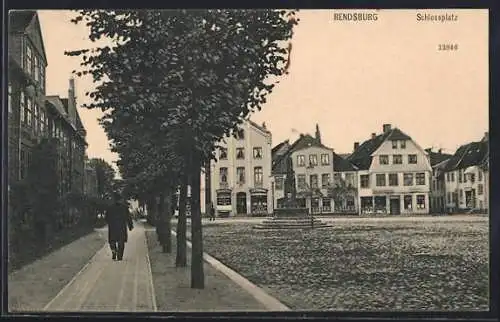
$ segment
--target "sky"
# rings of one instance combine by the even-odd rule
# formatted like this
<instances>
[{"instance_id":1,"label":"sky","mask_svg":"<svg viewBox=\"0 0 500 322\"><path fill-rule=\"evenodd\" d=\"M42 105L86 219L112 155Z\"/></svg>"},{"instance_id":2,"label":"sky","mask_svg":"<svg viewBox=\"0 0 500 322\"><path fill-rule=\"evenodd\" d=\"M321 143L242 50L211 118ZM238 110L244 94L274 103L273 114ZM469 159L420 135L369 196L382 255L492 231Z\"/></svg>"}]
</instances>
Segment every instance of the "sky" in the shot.
<instances>
[{"instance_id":1,"label":"sky","mask_svg":"<svg viewBox=\"0 0 500 322\"><path fill-rule=\"evenodd\" d=\"M488 10L367 10L363 13L377 13L377 21L334 21L334 13L354 13L348 10L301 10L298 15L300 21L294 32L289 74L282 77L262 109L250 117L257 123L265 122L273 137L273 146L287 139L294 141L300 133L314 134L315 124L319 125L323 143L339 153L351 153L355 142L362 142L370 137L372 132L380 133L385 122L406 132L422 147L442 148L444 152L452 153L462 144L481 139L488 128ZM72 71L79 68L79 58L65 56L63 51L96 46L88 40L88 29L84 24L74 25L69 20L74 16L73 12L61 10L41 10L39 13L48 61L47 74L47 94L66 96ZM87 132L88 157L100 157L112 163L118 157L110 151L106 134L99 124L100 111L80 108L79 112ZM77 102L81 104L90 102L84 93L94 88L91 79L75 77ZM417 21L417 14L455 14L457 21ZM458 51L438 51L439 44L458 44Z\"/></svg>"}]
</instances>

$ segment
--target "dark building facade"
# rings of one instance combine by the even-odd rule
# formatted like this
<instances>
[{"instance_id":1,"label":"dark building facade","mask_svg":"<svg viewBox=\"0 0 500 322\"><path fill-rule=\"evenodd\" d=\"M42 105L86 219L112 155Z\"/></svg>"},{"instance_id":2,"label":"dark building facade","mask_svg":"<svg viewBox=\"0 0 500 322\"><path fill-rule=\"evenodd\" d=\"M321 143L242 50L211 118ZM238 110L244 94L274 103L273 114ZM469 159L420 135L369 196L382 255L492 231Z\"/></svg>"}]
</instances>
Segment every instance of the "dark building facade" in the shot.
<instances>
[{"instance_id":1,"label":"dark building facade","mask_svg":"<svg viewBox=\"0 0 500 322\"><path fill-rule=\"evenodd\" d=\"M8 145L9 185L25 178L28 172L33 148L43 138L57 138L59 149L59 167L61 178L61 194L71 191L82 192L84 183L84 157L87 143L85 139L86 133L77 111L74 83L71 79L69 83L68 98L60 98L56 96L46 96L46 73L47 61L39 18L36 11L28 10L14 11L9 13L9 58L8 99Z\"/></svg>"}]
</instances>

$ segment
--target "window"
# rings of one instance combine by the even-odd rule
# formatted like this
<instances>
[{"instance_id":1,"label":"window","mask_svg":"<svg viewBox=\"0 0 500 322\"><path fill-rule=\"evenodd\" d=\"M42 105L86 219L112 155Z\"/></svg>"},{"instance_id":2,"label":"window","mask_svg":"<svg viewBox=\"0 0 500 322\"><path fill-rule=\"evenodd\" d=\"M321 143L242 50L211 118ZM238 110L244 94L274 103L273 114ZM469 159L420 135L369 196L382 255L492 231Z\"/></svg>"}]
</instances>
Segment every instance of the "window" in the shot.
<instances>
[{"instance_id":1,"label":"window","mask_svg":"<svg viewBox=\"0 0 500 322\"><path fill-rule=\"evenodd\" d=\"M416 173L415 179L416 183L416 185L423 185L427 184L424 182L426 181L425 178L425 173Z\"/></svg>"},{"instance_id":2,"label":"window","mask_svg":"<svg viewBox=\"0 0 500 322\"><path fill-rule=\"evenodd\" d=\"M39 129L39 107L37 103L34 104L33 113L33 124L34 132L37 133Z\"/></svg>"},{"instance_id":3,"label":"window","mask_svg":"<svg viewBox=\"0 0 500 322\"><path fill-rule=\"evenodd\" d=\"M219 154L219 158L222 160L227 160L227 148L221 147L220 150Z\"/></svg>"},{"instance_id":4,"label":"window","mask_svg":"<svg viewBox=\"0 0 500 322\"><path fill-rule=\"evenodd\" d=\"M278 190L283 190L284 184L284 180L283 176L276 176L275 179L275 189Z\"/></svg>"},{"instance_id":5,"label":"window","mask_svg":"<svg viewBox=\"0 0 500 322\"><path fill-rule=\"evenodd\" d=\"M412 195L405 195L403 201L404 199L404 209L407 210L411 210L413 206L413 200Z\"/></svg>"},{"instance_id":6,"label":"window","mask_svg":"<svg viewBox=\"0 0 500 322\"><path fill-rule=\"evenodd\" d=\"M405 140L401 140L400 143L400 147L401 149L405 149L406 147L406 141Z\"/></svg>"},{"instance_id":7,"label":"window","mask_svg":"<svg viewBox=\"0 0 500 322\"><path fill-rule=\"evenodd\" d=\"M37 56L35 54L34 59L34 77L35 81L39 82L39 60Z\"/></svg>"},{"instance_id":8,"label":"window","mask_svg":"<svg viewBox=\"0 0 500 322\"><path fill-rule=\"evenodd\" d=\"M463 179L463 177L462 170L459 170L458 173L458 182L461 183L462 183Z\"/></svg>"},{"instance_id":9,"label":"window","mask_svg":"<svg viewBox=\"0 0 500 322\"><path fill-rule=\"evenodd\" d=\"M449 182L450 181L450 177L449 173L446 173L445 178L446 176L446 181Z\"/></svg>"},{"instance_id":10,"label":"window","mask_svg":"<svg viewBox=\"0 0 500 322\"><path fill-rule=\"evenodd\" d=\"M483 174L482 170L479 169L478 172L478 181L482 181Z\"/></svg>"},{"instance_id":11,"label":"window","mask_svg":"<svg viewBox=\"0 0 500 322\"><path fill-rule=\"evenodd\" d=\"M227 193L221 193L217 194L217 205L221 206L230 205L231 205L231 195Z\"/></svg>"},{"instance_id":12,"label":"window","mask_svg":"<svg viewBox=\"0 0 500 322\"><path fill-rule=\"evenodd\" d=\"M43 92L45 89L45 65L44 67L42 62L41 61L40 70L40 85Z\"/></svg>"},{"instance_id":13,"label":"window","mask_svg":"<svg viewBox=\"0 0 500 322\"><path fill-rule=\"evenodd\" d=\"M237 167L237 181L240 185L241 184L245 183L245 168L243 167Z\"/></svg>"},{"instance_id":14,"label":"window","mask_svg":"<svg viewBox=\"0 0 500 322\"><path fill-rule=\"evenodd\" d=\"M380 155L379 158L379 162L381 165L385 165L389 164L389 160L388 155Z\"/></svg>"},{"instance_id":15,"label":"window","mask_svg":"<svg viewBox=\"0 0 500 322\"><path fill-rule=\"evenodd\" d=\"M386 175L384 174L376 174L376 186L386 186Z\"/></svg>"},{"instance_id":16,"label":"window","mask_svg":"<svg viewBox=\"0 0 500 322\"><path fill-rule=\"evenodd\" d=\"M389 176L389 186L398 186L398 174L396 173L390 173Z\"/></svg>"},{"instance_id":17,"label":"window","mask_svg":"<svg viewBox=\"0 0 500 322\"><path fill-rule=\"evenodd\" d=\"M253 155L254 159L261 159L262 157L262 147L254 147L253 150Z\"/></svg>"},{"instance_id":18,"label":"window","mask_svg":"<svg viewBox=\"0 0 500 322\"><path fill-rule=\"evenodd\" d=\"M411 154L409 155L408 156L408 163L411 164L417 164L417 155L415 154Z\"/></svg>"},{"instance_id":19,"label":"window","mask_svg":"<svg viewBox=\"0 0 500 322\"><path fill-rule=\"evenodd\" d=\"M417 200L416 208L419 209L424 209L426 208L425 203L425 195L418 195L416 196Z\"/></svg>"},{"instance_id":20,"label":"window","mask_svg":"<svg viewBox=\"0 0 500 322\"><path fill-rule=\"evenodd\" d=\"M330 182L330 175L328 174L322 174L322 188L327 188L329 186Z\"/></svg>"},{"instance_id":21,"label":"window","mask_svg":"<svg viewBox=\"0 0 500 322\"><path fill-rule=\"evenodd\" d=\"M451 194L449 191L447 194L447 203L451 203Z\"/></svg>"},{"instance_id":22,"label":"window","mask_svg":"<svg viewBox=\"0 0 500 322\"><path fill-rule=\"evenodd\" d=\"M352 173L346 173L345 176L346 184L348 187L352 187L355 186L354 179L354 174Z\"/></svg>"},{"instance_id":23,"label":"window","mask_svg":"<svg viewBox=\"0 0 500 322\"><path fill-rule=\"evenodd\" d=\"M32 50L30 45L28 44L26 48L26 64L25 69L31 76L32 72Z\"/></svg>"},{"instance_id":24,"label":"window","mask_svg":"<svg viewBox=\"0 0 500 322\"><path fill-rule=\"evenodd\" d=\"M397 148L398 144L397 146L398 141L394 140L392 142L392 147L393 149L397 149Z\"/></svg>"},{"instance_id":25,"label":"window","mask_svg":"<svg viewBox=\"0 0 500 322\"><path fill-rule=\"evenodd\" d=\"M304 174L301 174L297 175L297 182L298 188L303 189L306 187L306 176Z\"/></svg>"},{"instance_id":26,"label":"window","mask_svg":"<svg viewBox=\"0 0 500 322\"><path fill-rule=\"evenodd\" d=\"M324 165L328 165L330 164L329 159L329 154L321 154L321 164Z\"/></svg>"},{"instance_id":27,"label":"window","mask_svg":"<svg viewBox=\"0 0 500 322\"><path fill-rule=\"evenodd\" d=\"M467 181L467 176L464 172L463 177L463 182L466 183ZM462 171L463 173L463 170Z\"/></svg>"},{"instance_id":28,"label":"window","mask_svg":"<svg viewBox=\"0 0 500 322\"><path fill-rule=\"evenodd\" d=\"M29 126L31 126L32 122L33 104L33 100L32 99L28 97L27 100L26 108L25 113L25 124Z\"/></svg>"},{"instance_id":29,"label":"window","mask_svg":"<svg viewBox=\"0 0 500 322\"><path fill-rule=\"evenodd\" d=\"M331 210L331 199L329 198L322 198L322 211L325 212L330 212Z\"/></svg>"},{"instance_id":30,"label":"window","mask_svg":"<svg viewBox=\"0 0 500 322\"><path fill-rule=\"evenodd\" d=\"M243 140L245 136L244 130L242 129L238 129L236 133L236 136L238 140Z\"/></svg>"},{"instance_id":31,"label":"window","mask_svg":"<svg viewBox=\"0 0 500 322\"><path fill-rule=\"evenodd\" d=\"M10 83L8 86L8 112L11 113L12 113L12 86Z\"/></svg>"},{"instance_id":32,"label":"window","mask_svg":"<svg viewBox=\"0 0 500 322\"><path fill-rule=\"evenodd\" d=\"M360 182L361 188L369 188L369 175L360 175Z\"/></svg>"},{"instance_id":33,"label":"window","mask_svg":"<svg viewBox=\"0 0 500 322\"><path fill-rule=\"evenodd\" d=\"M263 183L263 168L261 167L255 167L254 170L254 184L257 185L262 185Z\"/></svg>"},{"instance_id":34,"label":"window","mask_svg":"<svg viewBox=\"0 0 500 322\"><path fill-rule=\"evenodd\" d=\"M451 174L451 182L454 182L455 180L455 176L453 171Z\"/></svg>"},{"instance_id":35,"label":"window","mask_svg":"<svg viewBox=\"0 0 500 322\"><path fill-rule=\"evenodd\" d=\"M404 176L404 186L412 186L413 184L413 174L411 173L405 173Z\"/></svg>"},{"instance_id":36,"label":"window","mask_svg":"<svg viewBox=\"0 0 500 322\"><path fill-rule=\"evenodd\" d=\"M305 155L298 155L297 158L297 165L300 167L305 166Z\"/></svg>"},{"instance_id":37,"label":"window","mask_svg":"<svg viewBox=\"0 0 500 322\"><path fill-rule=\"evenodd\" d=\"M402 155L398 154L397 155L393 155L393 164L402 164Z\"/></svg>"},{"instance_id":38,"label":"window","mask_svg":"<svg viewBox=\"0 0 500 322\"><path fill-rule=\"evenodd\" d=\"M24 179L26 176L26 161L27 163L26 152L23 150L21 150L20 153L20 179Z\"/></svg>"},{"instance_id":39,"label":"window","mask_svg":"<svg viewBox=\"0 0 500 322\"><path fill-rule=\"evenodd\" d=\"M459 199L461 203L463 200L463 191L461 188L459 191Z\"/></svg>"},{"instance_id":40,"label":"window","mask_svg":"<svg viewBox=\"0 0 500 322\"><path fill-rule=\"evenodd\" d=\"M312 174L314 175L310 175L310 187L313 188L318 188L318 175L316 174Z\"/></svg>"},{"instance_id":41,"label":"window","mask_svg":"<svg viewBox=\"0 0 500 322\"><path fill-rule=\"evenodd\" d=\"M227 183L228 168L224 167L223 167L219 169L220 173L220 182L223 183Z\"/></svg>"},{"instance_id":42,"label":"window","mask_svg":"<svg viewBox=\"0 0 500 322\"><path fill-rule=\"evenodd\" d=\"M239 159L244 159L244 148L238 148L236 149L237 153L236 158Z\"/></svg>"},{"instance_id":43,"label":"window","mask_svg":"<svg viewBox=\"0 0 500 322\"><path fill-rule=\"evenodd\" d=\"M309 156L309 165L312 166L316 166L318 165L318 161L317 156L316 154L312 154L310 155Z\"/></svg>"},{"instance_id":44,"label":"window","mask_svg":"<svg viewBox=\"0 0 500 322\"><path fill-rule=\"evenodd\" d=\"M471 173L469 179L470 177L470 182L473 183L475 182L475 174L473 173Z\"/></svg>"},{"instance_id":45,"label":"window","mask_svg":"<svg viewBox=\"0 0 500 322\"><path fill-rule=\"evenodd\" d=\"M483 184L478 184L478 195L483 195Z\"/></svg>"}]
</instances>

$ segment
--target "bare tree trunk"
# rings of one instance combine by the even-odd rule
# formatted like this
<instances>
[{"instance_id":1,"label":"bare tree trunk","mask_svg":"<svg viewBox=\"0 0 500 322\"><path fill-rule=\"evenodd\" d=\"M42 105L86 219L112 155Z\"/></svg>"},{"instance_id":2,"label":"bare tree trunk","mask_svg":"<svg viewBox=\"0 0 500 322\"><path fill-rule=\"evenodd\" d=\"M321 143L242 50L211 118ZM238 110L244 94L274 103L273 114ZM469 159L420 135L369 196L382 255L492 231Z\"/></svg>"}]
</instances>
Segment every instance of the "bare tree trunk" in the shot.
<instances>
[{"instance_id":1,"label":"bare tree trunk","mask_svg":"<svg viewBox=\"0 0 500 322\"><path fill-rule=\"evenodd\" d=\"M188 183L188 175L183 173L181 180L179 200L179 210L177 228L177 244L176 267L187 267L187 260L186 231L187 227L186 218L187 189Z\"/></svg>"},{"instance_id":2,"label":"bare tree trunk","mask_svg":"<svg viewBox=\"0 0 500 322\"><path fill-rule=\"evenodd\" d=\"M192 163L191 178L191 234L192 249L191 264L191 288L200 289L204 288L203 248L202 233L202 227L200 203L200 185L201 167L202 165L199 159L195 156Z\"/></svg>"},{"instance_id":3,"label":"bare tree trunk","mask_svg":"<svg viewBox=\"0 0 500 322\"><path fill-rule=\"evenodd\" d=\"M210 215L210 211L212 203L211 190L211 162L207 161L205 165L205 211L205 215Z\"/></svg>"},{"instance_id":4,"label":"bare tree trunk","mask_svg":"<svg viewBox=\"0 0 500 322\"><path fill-rule=\"evenodd\" d=\"M172 188L168 188L166 194L166 198L164 198L164 212L162 216L164 220L163 221L163 229L164 239L162 244L164 253L171 253L172 251L171 221L172 199Z\"/></svg>"}]
</instances>

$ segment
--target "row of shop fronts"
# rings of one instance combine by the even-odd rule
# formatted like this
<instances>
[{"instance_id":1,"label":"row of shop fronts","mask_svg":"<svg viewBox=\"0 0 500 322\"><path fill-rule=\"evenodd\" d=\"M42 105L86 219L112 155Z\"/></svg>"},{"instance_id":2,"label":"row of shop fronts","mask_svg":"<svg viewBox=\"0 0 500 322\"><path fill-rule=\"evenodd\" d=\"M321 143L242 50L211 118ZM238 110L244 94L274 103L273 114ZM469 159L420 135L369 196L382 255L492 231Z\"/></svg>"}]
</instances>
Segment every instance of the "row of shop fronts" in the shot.
<instances>
[{"instance_id":1,"label":"row of shop fronts","mask_svg":"<svg viewBox=\"0 0 500 322\"><path fill-rule=\"evenodd\" d=\"M268 201L272 199L267 197L269 193L267 189L261 189L251 189L248 191L239 191L234 193L228 189L220 189L216 191L216 202L215 209L219 217L226 217L234 215L240 215L265 216L272 213L272 206Z\"/></svg>"}]
</instances>

